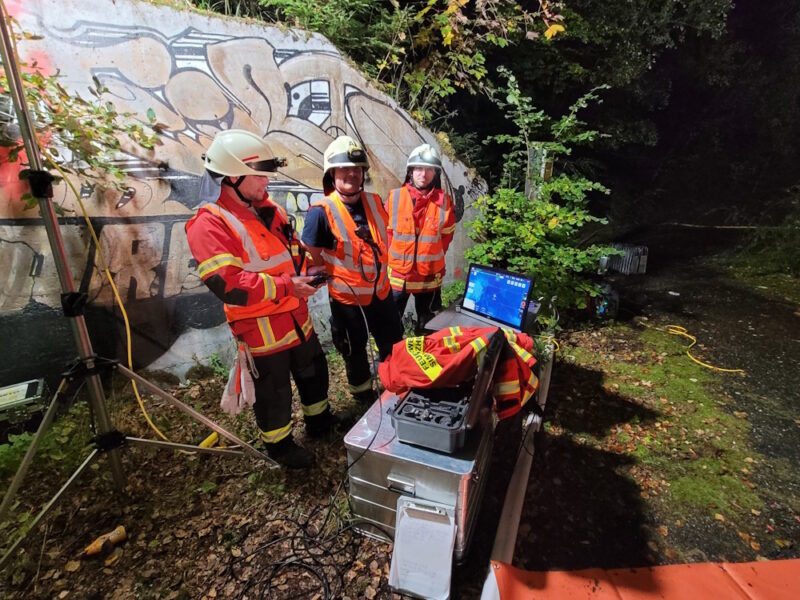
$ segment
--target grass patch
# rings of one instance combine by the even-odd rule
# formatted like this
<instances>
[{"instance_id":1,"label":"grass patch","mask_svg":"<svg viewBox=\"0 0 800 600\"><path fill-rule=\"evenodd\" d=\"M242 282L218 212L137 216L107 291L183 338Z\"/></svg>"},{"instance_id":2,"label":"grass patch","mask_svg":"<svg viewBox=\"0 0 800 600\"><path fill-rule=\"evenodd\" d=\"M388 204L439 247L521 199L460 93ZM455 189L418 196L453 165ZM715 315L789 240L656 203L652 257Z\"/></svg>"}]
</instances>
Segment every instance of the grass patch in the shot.
<instances>
[{"instance_id":1,"label":"grass patch","mask_svg":"<svg viewBox=\"0 0 800 600\"><path fill-rule=\"evenodd\" d=\"M654 327L639 329L623 324L616 324L585 336L587 343L567 347L564 353L577 364L603 373L602 386L604 390L630 404L648 407L656 416L642 422L637 414L629 415L628 422L595 439L598 448L628 455L635 461L630 471L643 489L660 496L665 510L677 514L688 508L727 513L746 512L762 504L748 477L763 458L748 450L749 422L729 413L711 385L718 375L692 362L684 352L689 342Z\"/></svg>"}]
</instances>

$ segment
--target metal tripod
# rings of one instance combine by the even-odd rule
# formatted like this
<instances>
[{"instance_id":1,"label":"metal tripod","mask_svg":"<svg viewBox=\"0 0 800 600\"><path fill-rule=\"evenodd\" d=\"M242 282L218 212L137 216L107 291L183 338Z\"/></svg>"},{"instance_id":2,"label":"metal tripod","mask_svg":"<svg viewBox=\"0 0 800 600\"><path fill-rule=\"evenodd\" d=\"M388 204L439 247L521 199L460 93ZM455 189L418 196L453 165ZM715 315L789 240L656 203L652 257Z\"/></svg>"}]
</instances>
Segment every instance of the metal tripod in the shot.
<instances>
[{"instance_id":1,"label":"metal tripod","mask_svg":"<svg viewBox=\"0 0 800 600\"><path fill-rule=\"evenodd\" d=\"M124 491L125 481L120 454L121 447L127 443L136 445L165 447L177 450L187 450L231 456L240 456L246 453L254 457L268 461L270 468L279 468L276 462L198 412L124 366L94 355L90 338L83 314L87 296L75 291L53 205L52 175L43 169L43 163L30 116L7 22L8 14L4 3L0 0L0 54L17 117L30 168L27 172L32 194L37 199L60 282L62 307L72 329L79 357L76 367L63 379L46 412L40 425L0 506L0 523L6 514L32 461L41 440L54 418L56 409L70 379L85 378L88 390L88 402L95 420L97 433L95 447L62 487L33 520L28 530L32 530L66 492L74 485L81 473L103 454L107 456L115 485L120 491ZM218 449L124 436L114 429L107 411L100 375L102 371L114 368L152 394L158 396L236 445L233 449ZM5 565L27 534L23 534L0 559L0 570Z\"/></svg>"}]
</instances>

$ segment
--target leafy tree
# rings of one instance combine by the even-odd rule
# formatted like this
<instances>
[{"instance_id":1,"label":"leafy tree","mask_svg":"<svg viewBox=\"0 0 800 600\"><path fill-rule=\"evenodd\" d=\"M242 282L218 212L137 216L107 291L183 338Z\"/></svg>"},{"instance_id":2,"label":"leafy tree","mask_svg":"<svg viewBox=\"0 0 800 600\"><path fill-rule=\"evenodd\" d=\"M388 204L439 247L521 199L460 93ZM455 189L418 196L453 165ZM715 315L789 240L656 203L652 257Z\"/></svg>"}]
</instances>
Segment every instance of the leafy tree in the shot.
<instances>
[{"instance_id":1,"label":"leafy tree","mask_svg":"<svg viewBox=\"0 0 800 600\"><path fill-rule=\"evenodd\" d=\"M557 296L556 305L563 308L585 307L587 297L596 295L598 290L587 274L596 269L601 256L615 253L612 249L596 245L583 246L578 238L586 224L606 222L588 211L588 196L591 192L610 193L602 184L590 180L572 168L568 160L572 145L591 143L599 137L598 132L587 128L577 113L600 100L595 89L581 97L561 118L554 120L535 107L530 98L521 93L515 76L504 68L501 73L506 79L506 89L496 91L494 97L516 129L516 133L491 136L485 142L502 144L509 149L503 154L504 168L501 187L476 201L478 216L470 225L470 235L477 243L465 253L468 260L534 275L534 294L543 297ZM541 168L541 157L558 162L559 175L548 178L546 168ZM519 189L524 182L531 192L527 195ZM531 161L532 156L540 157L539 161Z\"/></svg>"},{"instance_id":2,"label":"leafy tree","mask_svg":"<svg viewBox=\"0 0 800 600\"><path fill-rule=\"evenodd\" d=\"M549 40L564 30L559 3L540 0L532 4L532 10L525 10L521 3L505 0L414 0L406 2L395 0L261 0L257 2L201 1L198 6L229 14L245 14L266 20L304 28L324 35L358 63L360 67L418 119L428 124L444 116L447 98L461 93L474 94L487 91L485 83L489 75L485 54L492 48L506 48L526 39L537 39L542 34Z\"/></svg>"},{"instance_id":3,"label":"leafy tree","mask_svg":"<svg viewBox=\"0 0 800 600\"><path fill-rule=\"evenodd\" d=\"M60 84L60 73L48 74L41 71L36 62L19 61L22 86L38 141L45 169L104 181L120 189L124 187L125 175L113 162L114 155L122 151L127 139L126 150L140 149L145 152L153 149L160 142L157 132L162 126L155 122L155 115L149 110L148 123L138 119L131 113L119 113L111 102L103 99L107 90L96 77L88 90L95 99L87 100L78 93L70 93ZM24 154L24 144L16 128L0 127L0 145L8 162L17 162ZM6 91L9 86L5 70L0 68L0 98L11 112L11 100ZM35 35L25 32L18 34L11 29L14 22L11 18L8 25L14 39L39 39ZM27 193L23 198L29 208L35 207L36 199ZM59 212L62 207L54 205Z\"/></svg>"}]
</instances>

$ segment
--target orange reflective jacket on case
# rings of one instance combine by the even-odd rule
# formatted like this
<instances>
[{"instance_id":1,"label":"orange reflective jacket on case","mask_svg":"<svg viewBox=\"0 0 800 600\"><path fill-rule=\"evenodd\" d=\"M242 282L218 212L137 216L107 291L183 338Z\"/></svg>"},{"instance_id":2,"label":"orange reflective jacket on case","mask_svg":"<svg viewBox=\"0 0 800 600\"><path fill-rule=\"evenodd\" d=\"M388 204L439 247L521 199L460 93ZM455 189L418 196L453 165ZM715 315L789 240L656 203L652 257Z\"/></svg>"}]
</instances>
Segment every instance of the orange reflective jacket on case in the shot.
<instances>
[{"instance_id":1,"label":"orange reflective jacket on case","mask_svg":"<svg viewBox=\"0 0 800 600\"><path fill-rule=\"evenodd\" d=\"M441 276L445 271L445 250L442 240L442 234L445 226L450 200L448 195L444 194L441 206L432 201L428 202L421 225L418 231L413 215L414 203L408 188L404 186L390 191L387 203L387 212L389 216L392 239L389 250L389 267L395 277L402 282L404 274L415 273L426 277ZM441 285L440 278L436 287Z\"/></svg>"},{"instance_id":2,"label":"orange reflective jacket on case","mask_svg":"<svg viewBox=\"0 0 800 600\"><path fill-rule=\"evenodd\" d=\"M335 190L323 199L315 202L311 206L320 206L324 209L331 231L337 241L336 250L323 249L322 256L326 266L326 272L333 277L328 282L329 294L331 298L344 304L355 305L366 305L372 302L373 292L381 299L385 298L390 290L387 274L387 218L379 195L362 192L361 197L375 249L356 234L355 222ZM378 264L374 263L376 252Z\"/></svg>"},{"instance_id":3,"label":"orange reflective jacket on case","mask_svg":"<svg viewBox=\"0 0 800 600\"><path fill-rule=\"evenodd\" d=\"M394 345L391 356L379 365L379 376L385 388L396 394L403 394L414 388L436 388L455 387L473 377L484 354L490 337L498 330L493 327L452 327L424 337L408 338ZM503 328L508 344L495 371L494 386L495 411L500 419L514 415L530 400L538 386L538 380L533 372L536 361L532 354L533 340L528 335Z\"/></svg>"}]
</instances>

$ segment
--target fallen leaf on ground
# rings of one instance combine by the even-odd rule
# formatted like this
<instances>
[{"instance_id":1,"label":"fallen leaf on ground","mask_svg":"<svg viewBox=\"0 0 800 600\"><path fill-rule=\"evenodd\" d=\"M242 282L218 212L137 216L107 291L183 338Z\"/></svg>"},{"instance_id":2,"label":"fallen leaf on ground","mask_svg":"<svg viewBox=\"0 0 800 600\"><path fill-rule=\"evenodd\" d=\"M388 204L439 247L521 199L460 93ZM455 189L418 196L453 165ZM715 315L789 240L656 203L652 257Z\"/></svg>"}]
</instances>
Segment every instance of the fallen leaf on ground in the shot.
<instances>
[{"instance_id":1,"label":"fallen leaf on ground","mask_svg":"<svg viewBox=\"0 0 800 600\"><path fill-rule=\"evenodd\" d=\"M753 540L751 540L750 543L751 548L755 551L759 551L760 549L760 545L757 541Z\"/></svg>"},{"instance_id":2,"label":"fallen leaf on ground","mask_svg":"<svg viewBox=\"0 0 800 600\"><path fill-rule=\"evenodd\" d=\"M663 526L659 526L658 529L659 533L664 537L666 537L668 534L668 529L667 527L662 525Z\"/></svg>"},{"instance_id":3,"label":"fallen leaf on ground","mask_svg":"<svg viewBox=\"0 0 800 600\"><path fill-rule=\"evenodd\" d=\"M761 511L755 509L751 509L751 513L756 516L759 516L761 513Z\"/></svg>"},{"instance_id":4,"label":"fallen leaf on ground","mask_svg":"<svg viewBox=\"0 0 800 600\"><path fill-rule=\"evenodd\" d=\"M717 512L714 516L715 519L722 522L725 522L725 518L722 514L718 513Z\"/></svg>"},{"instance_id":5,"label":"fallen leaf on ground","mask_svg":"<svg viewBox=\"0 0 800 600\"><path fill-rule=\"evenodd\" d=\"M77 571L80 567L81 565L80 561L72 560L74 561L70 561L66 564L65 569L68 572L73 572Z\"/></svg>"},{"instance_id":6,"label":"fallen leaf on ground","mask_svg":"<svg viewBox=\"0 0 800 600\"><path fill-rule=\"evenodd\" d=\"M751 537L748 533L740 531L737 532L739 536L743 541L748 542L750 541Z\"/></svg>"},{"instance_id":7,"label":"fallen leaf on ground","mask_svg":"<svg viewBox=\"0 0 800 600\"><path fill-rule=\"evenodd\" d=\"M118 561L122 554L122 548L115 548L112 554L106 558L103 565L107 567L111 566Z\"/></svg>"}]
</instances>

